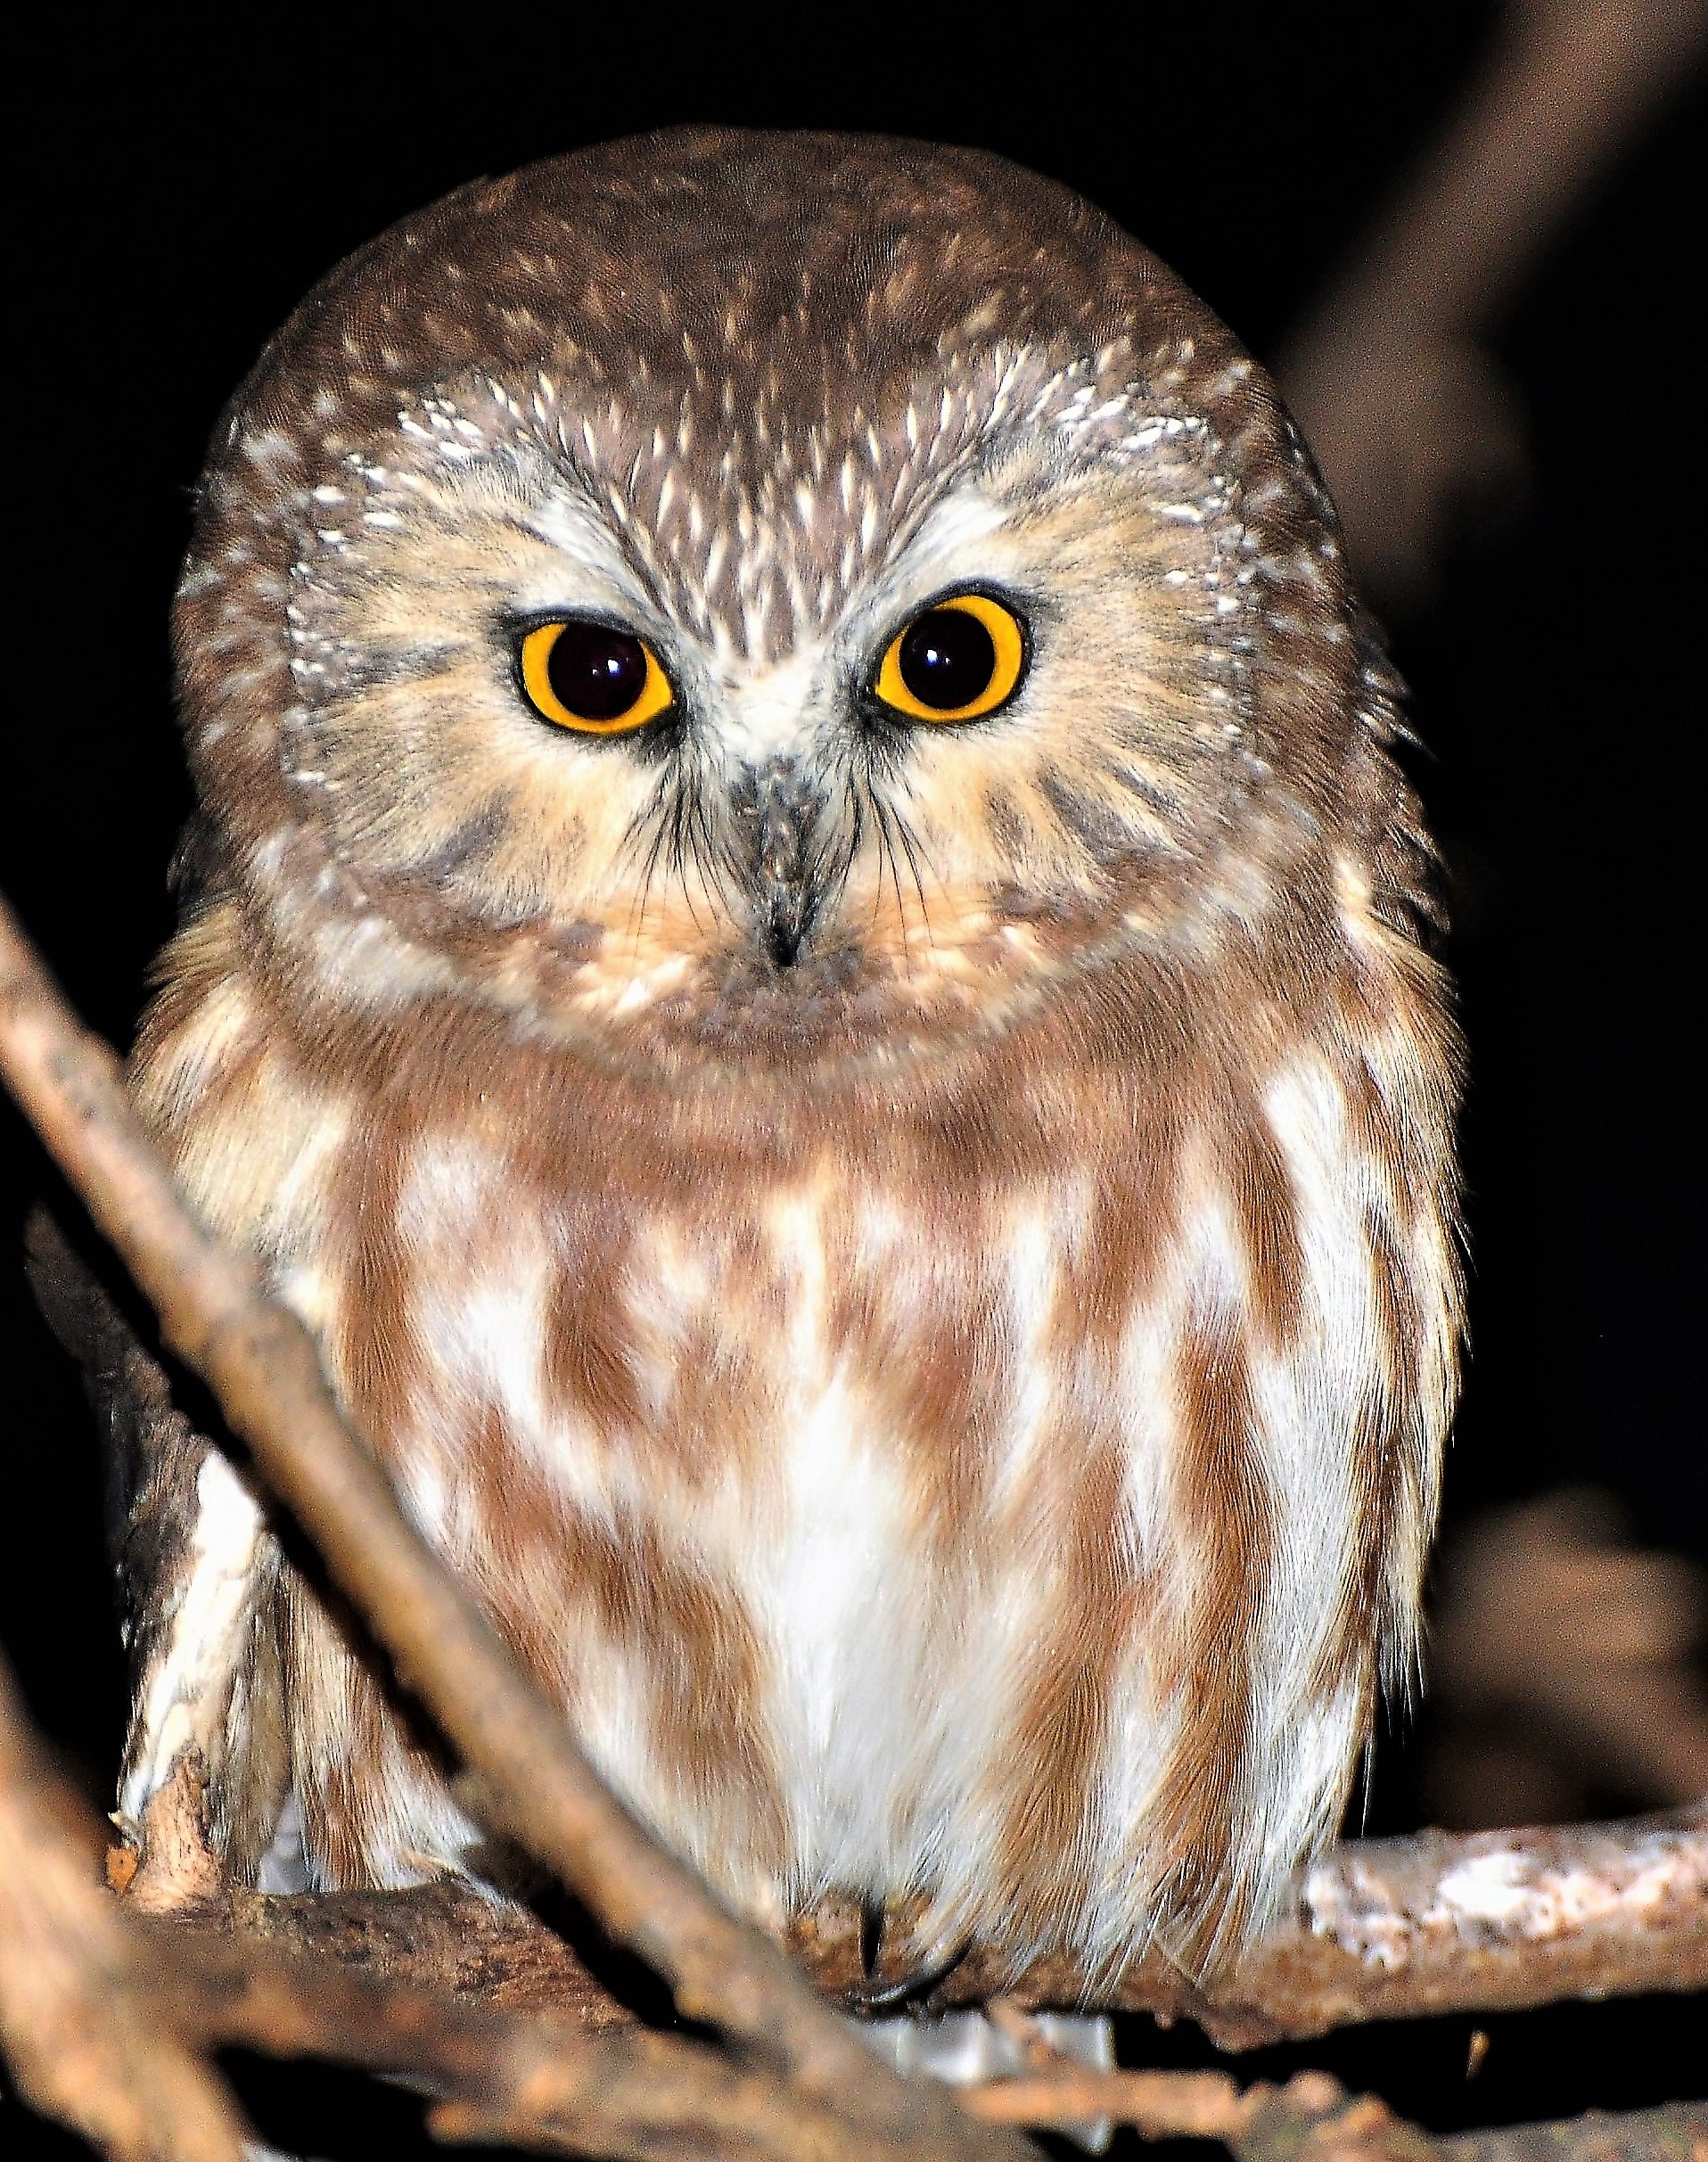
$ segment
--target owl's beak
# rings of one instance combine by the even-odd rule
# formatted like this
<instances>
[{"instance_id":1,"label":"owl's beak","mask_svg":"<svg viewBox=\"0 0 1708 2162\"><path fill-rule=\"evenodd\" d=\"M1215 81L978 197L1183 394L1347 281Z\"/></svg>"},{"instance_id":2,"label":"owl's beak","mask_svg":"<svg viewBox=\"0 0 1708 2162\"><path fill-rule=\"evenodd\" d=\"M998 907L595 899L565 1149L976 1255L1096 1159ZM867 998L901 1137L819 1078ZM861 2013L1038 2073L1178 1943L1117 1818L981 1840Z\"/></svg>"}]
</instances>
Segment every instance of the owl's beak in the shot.
<instances>
[{"instance_id":1,"label":"owl's beak","mask_svg":"<svg viewBox=\"0 0 1708 2162\"><path fill-rule=\"evenodd\" d=\"M755 777L752 803L755 927L777 968L792 967L810 926L817 898L812 874L815 854L811 843L817 808L814 794L790 762L771 763Z\"/></svg>"}]
</instances>

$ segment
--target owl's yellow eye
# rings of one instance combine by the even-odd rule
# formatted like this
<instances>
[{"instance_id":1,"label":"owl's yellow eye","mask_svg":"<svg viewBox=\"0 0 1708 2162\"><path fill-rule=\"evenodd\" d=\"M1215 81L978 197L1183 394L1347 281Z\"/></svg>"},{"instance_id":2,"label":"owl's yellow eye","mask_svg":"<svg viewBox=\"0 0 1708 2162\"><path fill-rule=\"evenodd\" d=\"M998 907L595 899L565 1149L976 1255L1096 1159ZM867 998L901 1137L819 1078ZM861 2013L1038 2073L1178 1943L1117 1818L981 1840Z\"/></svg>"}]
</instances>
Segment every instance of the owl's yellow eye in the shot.
<instances>
[{"instance_id":1,"label":"owl's yellow eye","mask_svg":"<svg viewBox=\"0 0 1708 2162\"><path fill-rule=\"evenodd\" d=\"M1008 607L984 594L966 593L940 600L906 627L884 653L875 686L877 697L890 707L914 719L940 723L978 719L997 712L1014 694L1025 671L1029 646L1024 624Z\"/></svg>"},{"instance_id":2,"label":"owl's yellow eye","mask_svg":"<svg viewBox=\"0 0 1708 2162\"><path fill-rule=\"evenodd\" d=\"M538 714L556 726L583 733L607 735L632 731L666 711L675 701L671 684L648 645L625 629L592 621L575 619L543 623L527 632L521 645L521 672L525 693Z\"/></svg>"}]
</instances>

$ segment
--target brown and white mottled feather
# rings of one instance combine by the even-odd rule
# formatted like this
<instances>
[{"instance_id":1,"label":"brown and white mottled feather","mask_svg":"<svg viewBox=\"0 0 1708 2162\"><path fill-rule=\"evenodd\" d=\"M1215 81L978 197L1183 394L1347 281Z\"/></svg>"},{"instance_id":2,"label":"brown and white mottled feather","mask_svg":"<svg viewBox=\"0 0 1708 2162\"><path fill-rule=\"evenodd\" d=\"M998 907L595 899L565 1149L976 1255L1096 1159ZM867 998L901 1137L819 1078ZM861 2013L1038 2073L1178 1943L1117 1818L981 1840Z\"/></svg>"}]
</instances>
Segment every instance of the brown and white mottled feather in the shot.
<instances>
[{"instance_id":1,"label":"brown and white mottled feather","mask_svg":"<svg viewBox=\"0 0 1708 2162\"><path fill-rule=\"evenodd\" d=\"M1351 590L1331 506L1261 372L1163 267L1083 201L989 155L867 139L684 132L585 152L448 198L356 255L302 304L234 403L212 453L177 619L185 717L203 812L199 886L135 1058L135 1093L208 1218L262 1252L425 1533L480 1592L620 1791L738 1903L773 1918L835 1886L872 1901L930 1892L932 1940L1080 1948L1094 1966L1154 1936L1200 1967L1236 1941L1340 1816L1379 1684L1408 1669L1460 1329L1451 1160L1457 1054L1441 975L1424 950L1428 843L1393 761L1397 689ZM393 1883L480 1862L476 1828L215 1460L184 1548L218 1584L234 1675L262 1632L281 1658L292 1791L311 1881ZM883 641L936 593L989 583L1025 600L1035 648L1022 695L990 723L874 738L858 700ZM518 697L505 626L556 608L614 617L652 642L677 685L683 720L663 750L551 732ZM121 1803L137 1814L169 1755L161 1722L208 1664L185 1630L157 1636ZM759 873L783 832L811 905L792 966L767 942Z\"/></svg>"}]
</instances>

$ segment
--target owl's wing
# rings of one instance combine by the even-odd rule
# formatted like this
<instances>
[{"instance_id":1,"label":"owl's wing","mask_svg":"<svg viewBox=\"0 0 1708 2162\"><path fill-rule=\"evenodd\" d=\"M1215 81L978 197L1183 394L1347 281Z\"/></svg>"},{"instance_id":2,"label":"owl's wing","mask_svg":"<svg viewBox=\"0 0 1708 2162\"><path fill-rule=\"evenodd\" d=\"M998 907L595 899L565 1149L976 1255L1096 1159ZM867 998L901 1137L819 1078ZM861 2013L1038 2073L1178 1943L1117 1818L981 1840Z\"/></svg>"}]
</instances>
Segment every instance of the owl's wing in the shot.
<instances>
[{"instance_id":1,"label":"owl's wing","mask_svg":"<svg viewBox=\"0 0 1708 2162\"><path fill-rule=\"evenodd\" d=\"M117 1821L139 1840L150 1804L183 1767L204 1792L209 1842L239 1880L252 1880L279 1820L288 1774L274 1594L281 1566L277 1544L254 1497L229 1461L175 1402L168 1373L144 1345L115 1301L49 1214L37 1210L27 1229L29 1275L39 1305L56 1337L78 1361L107 1451L106 1527L133 1686L131 1719L119 1785Z\"/></svg>"}]
</instances>

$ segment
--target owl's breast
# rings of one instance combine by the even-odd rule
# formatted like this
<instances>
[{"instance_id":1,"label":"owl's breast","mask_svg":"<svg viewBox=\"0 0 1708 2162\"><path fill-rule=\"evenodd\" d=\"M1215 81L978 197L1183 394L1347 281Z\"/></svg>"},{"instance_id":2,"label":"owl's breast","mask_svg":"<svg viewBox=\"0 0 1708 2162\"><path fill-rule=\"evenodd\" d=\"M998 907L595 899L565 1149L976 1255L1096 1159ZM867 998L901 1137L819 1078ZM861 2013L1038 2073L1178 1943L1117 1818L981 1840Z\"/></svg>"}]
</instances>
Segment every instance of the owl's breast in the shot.
<instances>
[{"instance_id":1,"label":"owl's breast","mask_svg":"<svg viewBox=\"0 0 1708 2162\"><path fill-rule=\"evenodd\" d=\"M771 1144L761 1130L694 1129L662 1104L645 1127L448 1082L427 1097L310 1082L300 1060L210 1002L204 1044L187 1035L144 1077L185 1181L213 1221L262 1249L423 1531L475 1589L620 1792L741 1903L775 1914L832 1885L878 1898L930 1890L942 1927L1105 1951L1157 1927L1195 1959L1276 1895L1294 1859L1333 1829L1367 1716L1380 1643L1406 1653L1450 1384L1455 1303L1445 1140L1407 1071L1295 1042L1261 1079L1059 1093L1025 1132L929 1121L892 1105ZM324 1876L404 1881L473 1839L433 1771L370 1712L332 1631L296 1656L295 1774Z\"/></svg>"},{"instance_id":2,"label":"owl's breast","mask_svg":"<svg viewBox=\"0 0 1708 2162\"><path fill-rule=\"evenodd\" d=\"M565 1696L607 1772L643 1806L658 1811L673 1787L694 1849L748 1851L762 1875L784 1882L901 1883L998 1754L1023 1648L1056 1635L1078 1593L1061 1541L1087 1507L1079 1483L1100 1462L1094 1508L1120 1516L1119 1347L1062 1353L1060 1267L1083 1196L1061 1188L948 1205L829 1161L736 1195L626 1196L620 1206L553 1193L519 1207L512 1166L464 1141L423 1139L397 1193L397 1263L408 1285L394 1305L376 1425L422 1527L481 1586L531 1660ZM341 1331L359 1395L361 1352L349 1320Z\"/></svg>"},{"instance_id":3,"label":"owl's breast","mask_svg":"<svg viewBox=\"0 0 1708 2162\"><path fill-rule=\"evenodd\" d=\"M609 1163L598 1184L464 1131L416 1134L382 1196L368 1188L333 1338L340 1376L424 1530L482 1591L519 1649L565 1703L606 1776L741 1899L775 1911L832 1884L890 1895L930 1883L955 1911L992 1888L1016 1930L1113 1927L1191 1851L1187 1901L1311 1842L1333 1819L1370 1695L1375 1629L1367 1611L1348 1636L1351 1593L1380 1537L1358 1443L1388 1418L1375 1328L1380 1290L1350 1122L1323 1069L1277 1084L1258 1139L1128 1133L1124 1154L1088 1119L1055 1165L922 1180L916 1154L858 1139L724 1181L715 1155L642 1180Z\"/></svg>"}]
</instances>

